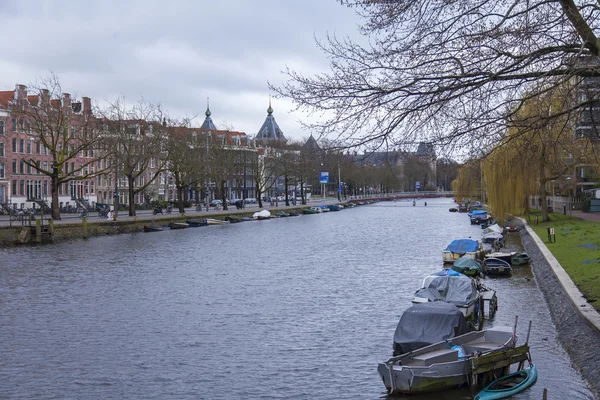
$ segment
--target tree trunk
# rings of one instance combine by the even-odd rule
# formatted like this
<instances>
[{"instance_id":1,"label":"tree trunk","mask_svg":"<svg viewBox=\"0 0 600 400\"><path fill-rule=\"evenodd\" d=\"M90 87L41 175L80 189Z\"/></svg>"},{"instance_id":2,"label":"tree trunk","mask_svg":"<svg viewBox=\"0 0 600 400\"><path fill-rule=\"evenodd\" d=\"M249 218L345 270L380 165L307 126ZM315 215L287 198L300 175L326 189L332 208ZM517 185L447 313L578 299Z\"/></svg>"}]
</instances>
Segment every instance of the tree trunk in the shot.
<instances>
[{"instance_id":1,"label":"tree trunk","mask_svg":"<svg viewBox=\"0 0 600 400\"><path fill-rule=\"evenodd\" d=\"M59 203L59 187L58 172L54 172L51 177L51 195L52 199L51 210L52 220L61 220L60 210Z\"/></svg>"},{"instance_id":2,"label":"tree trunk","mask_svg":"<svg viewBox=\"0 0 600 400\"><path fill-rule=\"evenodd\" d=\"M128 181L128 198L129 204L128 203L129 216L133 218L136 214L135 205L135 179L132 175L128 175L127 177Z\"/></svg>"},{"instance_id":3,"label":"tree trunk","mask_svg":"<svg viewBox=\"0 0 600 400\"><path fill-rule=\"evenodd\" d=\"M177 189L178 201L178 209L180 214L184 214L185 213L183 201L184 202L183 198L184 196L184 187L182 184L178 183L176 185Z\"/></svg>"},{"instance_id":4,"label":"tree trunk","mask_svg":"<svg viewBox=\"0 0 600 400\"><path fill-rule=\"evenodd\" d=\"M302 205L306 205L306 200L304 186L304 182L302 178L301 178L300 182L301 194L301 201Z\"/></svg>"},{"instance_id":5,"label":"tree trunk","mask_svg":"<svg viewBox=\"0 0 600 400\"><path fill-rule=\"evenodd\" d=\"M287 206L291 205L289 203L288 188L289 182L289 178L288 174L285 174L284 177L285 190L284 194L285 198L285 205Z\"/></svg>"},{"instance_id":6,"label":"tree trunk","mask_svg":"<svg viewBox=\"0 0 600 400\"><path fill-rule=\"evenodd\" d=\"M225 181L222 180L220 183L221 198L222 202L223 210L228 210L227 203L225 187Z\"/></svg>"},{"instance_id":7,"label":"tree trunk","mask_svg":"<svg viewBox=\"0 0 600 400\"><path fill-rule=\"evenodd\" d=\"M259 185L257 185L256 190L256 194L258 202L259 208L263 209L262 198L262 193Z\"/></svg>"}]
</instances>

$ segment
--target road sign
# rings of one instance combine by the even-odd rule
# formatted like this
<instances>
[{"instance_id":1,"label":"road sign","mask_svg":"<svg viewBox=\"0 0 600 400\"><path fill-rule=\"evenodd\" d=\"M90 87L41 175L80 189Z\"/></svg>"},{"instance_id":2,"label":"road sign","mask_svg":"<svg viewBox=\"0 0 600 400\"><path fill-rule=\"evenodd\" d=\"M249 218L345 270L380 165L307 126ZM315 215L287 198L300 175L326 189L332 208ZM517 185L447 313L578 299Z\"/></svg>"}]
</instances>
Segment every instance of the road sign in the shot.
<instances>
[{"instance_id":1,"label":"road sign","mask_svg":"<svg viewBox=\"0 0 600 400\"><path fill-rule=\"evenodd\" d=\"M420 188L421 184L420 186L420 181L416 181L416 188L417 190L420 189Z\"/></svg>"},{"instance_id":2,"label":"road sign","mask_svg":"<svg viewBox=\"0 0 600 400\"><path fill-rule=\"evenodd\" d=\"M340 193L342 192L342 188L340 186L338 189L339 194Z\"/></svg>"},{"instance_id":3,"label":"road sign","mask_svg":"<svg viewBox=\"0 0 600 400\"><path fill-rule=\"evenodd\" d=\"M114 197L118 197L119 195L118 191L116 191L113 193Z\"/></svg>"},{"instance_id":4,"label":"road sign","mask_svg":"<svg viewBox=\"0 0 600 400\"><path fill-rule=\"evenodd\" d=\"M329 172L320 172L320 184L328 184L329 182Z\"/></svg>"}]
</instances>

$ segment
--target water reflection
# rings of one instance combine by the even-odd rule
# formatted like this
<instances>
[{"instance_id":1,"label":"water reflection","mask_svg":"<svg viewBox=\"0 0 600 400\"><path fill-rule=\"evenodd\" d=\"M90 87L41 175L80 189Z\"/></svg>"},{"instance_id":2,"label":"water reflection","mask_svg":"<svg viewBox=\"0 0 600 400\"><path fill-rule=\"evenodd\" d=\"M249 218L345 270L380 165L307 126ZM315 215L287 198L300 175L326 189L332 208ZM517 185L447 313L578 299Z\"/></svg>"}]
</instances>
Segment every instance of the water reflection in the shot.
<instances>
[{"instance_id":1,"label":"water reflection","mask_svg":"<svg viewBox=\"0 0 600 400\"><path fill-rule=\"evenodd\" d=\"M376 371L377 363L391 355L393 333L401 312L409 306L412 295L426 274L441 268L441 250L454 238L482 235L480 227L470 225L465 214L449 213L450 200L440 199L412 207L411 202L384 203L328 214L173 231L104 237L37 248L4 249L0 277L0 355L2 360L0 398L134 398L157 399L237 398L360 399L385 397L384 387ZM512 278L488 279L486 283L498 291L499 311L494 324L512 324L516 312L520 316L519 333L524 340L528 320L533 320L531 342L533 361L538 365L539 381L531 390L513 398L540 400L544 386L552 398L593 399L559 343L543 297L538 291L529 267L518 267ZM443 393L445 399L469 399L474 396L469 389ZM409 398L414 399L440 399L440 394Z\"/></svg>"}]
</instances>

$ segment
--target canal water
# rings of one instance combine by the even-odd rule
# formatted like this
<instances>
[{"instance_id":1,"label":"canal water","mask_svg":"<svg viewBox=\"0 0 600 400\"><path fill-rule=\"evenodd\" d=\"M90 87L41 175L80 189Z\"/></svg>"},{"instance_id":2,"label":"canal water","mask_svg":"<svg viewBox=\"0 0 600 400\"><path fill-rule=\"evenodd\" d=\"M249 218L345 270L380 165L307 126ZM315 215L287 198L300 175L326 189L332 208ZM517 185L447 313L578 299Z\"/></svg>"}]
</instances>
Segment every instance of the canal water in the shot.
<instances>
[{"instance_id":1,"label":"canal water","mask_svg":"<svg viewBox=\"0 0 600 400\"><path fill-rule=\"evenodd\" d=\"M376 370L377 363L391 357L393 333L401 313L426 274L442 269L441 251L452 239L481 236L481 228L470 225L466 214L449 213L450 199L430 199L428 203L386 202L318 215L181 230L94 238L41 247L0 249L0 399L370 399L385 398L385 389ZM534 388L513 398L539 400L545 387L551 399L594 399L560 345L546 305L529 267L518 267L511 278L486 279L485 284L498 290L499 310L492 324L509 325L519 316L518 334L523 342L529 319L533 322L531 337L532 356L540 377ZM466 388L411 399L472 399L475 393Z\"/></svg>"}]
</instances>

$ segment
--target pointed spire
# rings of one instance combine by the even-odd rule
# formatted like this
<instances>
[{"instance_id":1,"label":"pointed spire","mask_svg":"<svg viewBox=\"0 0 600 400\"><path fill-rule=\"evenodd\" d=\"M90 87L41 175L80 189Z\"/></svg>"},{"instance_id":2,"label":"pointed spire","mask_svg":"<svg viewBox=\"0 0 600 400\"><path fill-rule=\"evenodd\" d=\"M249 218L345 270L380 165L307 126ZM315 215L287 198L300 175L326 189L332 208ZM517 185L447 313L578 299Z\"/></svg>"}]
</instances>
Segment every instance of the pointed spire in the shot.
<instances>
[{"instance_id":1,"label":"pointed spire","mask_svg":"<svg viewBox=\"0 0 600 400\"><path fill-rule=\"evenodd\" d=\"M273 111L273 110L271 106L271 97L269 94L269 106L267 110L269 116L272 115Z\"/></svg>"},{"instance_id":2,"label":"pointed spire","mask_svg":"<svg viewBox=\"0 0 600 400\"><path fill-rule=\"evenodd\" d=\"M209 106L209 97L207 97L207 109L205 113L205 115L207 118L211 116L211 114Z\"/></svg>"}]
</instances>

